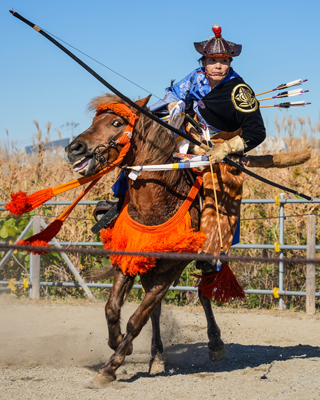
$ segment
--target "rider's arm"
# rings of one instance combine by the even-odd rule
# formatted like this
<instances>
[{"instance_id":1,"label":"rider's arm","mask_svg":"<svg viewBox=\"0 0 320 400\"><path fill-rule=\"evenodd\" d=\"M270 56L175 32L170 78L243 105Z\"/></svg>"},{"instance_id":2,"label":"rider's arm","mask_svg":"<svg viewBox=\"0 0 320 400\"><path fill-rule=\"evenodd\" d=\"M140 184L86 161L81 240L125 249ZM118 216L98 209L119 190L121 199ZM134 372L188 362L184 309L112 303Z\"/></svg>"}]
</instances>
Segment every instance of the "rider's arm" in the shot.
<instances>
[{"instance_id":1,"label":"rider's arm","mask_svg":"<svg viewBox=\"0 0 320 400\"><path fill-rule=\"evenodd\" d=\"M177 83L168 88L163 98L151 106L149 107L150 111L156 111L166 107L169 103L173 103L182 100L187 108L193 104L193 100L196 98L195 94L195 90L197 90L198 82L199 77L203 74L199 68L193 71L183 79Z\"/></svg>"},{"instance_id":2,"label":"rider's arm","mask_svg":"<svg viewBox=\"0 0 320 400\"><path fill-rule=\"evenodd\" d=\"M241 137L245 144L245 151L247 152L253 149L259 145L265 140L266 136L266 131L259 107L257 110L251 113L242 112L237 110L236 115L237 120L239 121L241 125L242 133Z\"/></svg>"}]
</instances>

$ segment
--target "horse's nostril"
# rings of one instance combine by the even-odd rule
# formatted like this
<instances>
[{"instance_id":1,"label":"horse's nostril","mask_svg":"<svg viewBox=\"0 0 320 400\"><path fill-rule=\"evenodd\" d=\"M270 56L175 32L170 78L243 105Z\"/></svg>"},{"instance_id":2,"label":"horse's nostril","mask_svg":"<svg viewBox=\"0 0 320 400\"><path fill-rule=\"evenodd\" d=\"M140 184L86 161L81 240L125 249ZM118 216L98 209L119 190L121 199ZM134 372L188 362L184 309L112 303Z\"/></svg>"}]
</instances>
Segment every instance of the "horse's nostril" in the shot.
<instances>
[{"instance_id":1,"label":"horse's nostril","mask_svg":"<svg viewBox=\"0 0 320 400\"><path fill-rule=\"evenodd\" d=\"M74 155L76 155L84 153L87 151L87 147L86 143L78 141L77 141L70 144L69 147L68 151Z\"/></svg>"}]
</instances>

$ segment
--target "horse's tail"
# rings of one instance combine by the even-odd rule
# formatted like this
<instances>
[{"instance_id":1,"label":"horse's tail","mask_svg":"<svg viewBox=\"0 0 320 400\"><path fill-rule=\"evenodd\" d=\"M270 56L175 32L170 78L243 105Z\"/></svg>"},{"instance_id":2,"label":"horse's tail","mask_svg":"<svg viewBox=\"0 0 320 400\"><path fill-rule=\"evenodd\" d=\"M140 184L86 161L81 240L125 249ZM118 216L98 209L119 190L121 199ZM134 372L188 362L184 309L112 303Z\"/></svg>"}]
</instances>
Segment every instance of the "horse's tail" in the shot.
<instances>
[{"instance_id":1,"label":"horse's tail","mask_svg":"<svg viewBox=\"0 0 320 400\"><path fill-rule=\"evenodd\" d=\"M112 264L109 264L109 265L93 270L86 272L85 275L86 281L96 281L94 282L104 279L109 279L113 277L114 273L114 268Z\"/></svg>"}]
</instances>

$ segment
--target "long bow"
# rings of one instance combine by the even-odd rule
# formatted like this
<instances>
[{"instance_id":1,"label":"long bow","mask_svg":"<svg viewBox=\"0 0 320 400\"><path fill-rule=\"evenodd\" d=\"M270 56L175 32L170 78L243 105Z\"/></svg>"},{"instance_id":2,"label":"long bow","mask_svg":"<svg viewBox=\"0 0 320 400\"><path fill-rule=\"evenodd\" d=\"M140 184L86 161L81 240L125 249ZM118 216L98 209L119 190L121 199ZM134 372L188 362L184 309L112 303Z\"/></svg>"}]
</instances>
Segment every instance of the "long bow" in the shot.
<instances>
[{"instance_id":1,"label":"long bow","mask_svg":"<svg viewBox=\"0 0 320 400\"><path fill-rule=\"evenodd\" d=\"M174 127L168 124L134 102L120 92L105 80L81 60L57 41L39 27L25 18L15 11L9 10L12 15L28 25L29 26L34 29L47 39L54 44L69 56L86 70L105 86L128 104L167 129L195 144L205 150L207 151L211 148ZM270 185L300 196L310 201L312 198L299 192L275 183L259 176L236 163L228 157L225 157L224 161L241 171L261 181ZM275 90L281 89L300 84L305 81L301 80L278 86Z\"/></svg>"}]
</instances>

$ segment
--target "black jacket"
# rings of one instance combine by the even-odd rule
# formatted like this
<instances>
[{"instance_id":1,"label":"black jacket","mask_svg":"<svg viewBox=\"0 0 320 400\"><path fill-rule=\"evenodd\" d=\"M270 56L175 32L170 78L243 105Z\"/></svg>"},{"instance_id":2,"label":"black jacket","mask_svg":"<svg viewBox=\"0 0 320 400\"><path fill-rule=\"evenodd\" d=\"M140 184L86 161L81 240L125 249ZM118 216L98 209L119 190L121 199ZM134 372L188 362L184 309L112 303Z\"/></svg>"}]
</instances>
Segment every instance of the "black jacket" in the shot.
<instances>
[{"instance_id":1,"label":"black jacket","mask_svg":"<svg viewBox=\"0 0 320 400\"><path fill-rule=\"evenodd\" d=\"M250 87L244 82L242 78L238 77L230 80L216 87L200 100L198 102L198 109L200 113L207 122L214 127L222 131L232 132L240 128L243 130L241 136L244 141L246 146L245 151L249 151L263 142L266 136L266 132L259 107L259 103Z\"/></svg>"}]
</instances>

